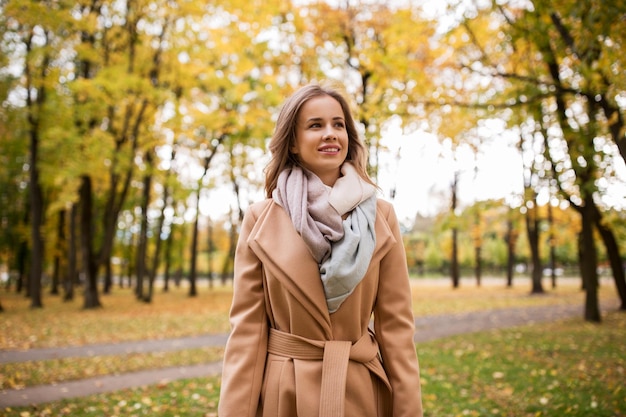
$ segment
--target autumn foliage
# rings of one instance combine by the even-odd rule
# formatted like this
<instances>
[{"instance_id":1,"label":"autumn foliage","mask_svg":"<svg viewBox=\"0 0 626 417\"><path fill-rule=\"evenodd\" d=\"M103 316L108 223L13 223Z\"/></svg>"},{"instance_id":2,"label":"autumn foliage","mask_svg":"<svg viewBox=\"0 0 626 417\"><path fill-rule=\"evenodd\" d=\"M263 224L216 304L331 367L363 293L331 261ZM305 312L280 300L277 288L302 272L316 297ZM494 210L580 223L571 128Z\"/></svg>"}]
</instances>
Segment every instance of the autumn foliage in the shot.
<instances>
[{"instance_id":1,"label":"autumn foliage","mask_svg":"<svg viewBox=\"0 0 626 417\"><path fill-rule=\"evenodd\" d=\"M598 1L460 2L436 3L357 1L324 2L258 1L53 1L9 0L0 3L0 226L0 272L9 285L28 294L32 308L43 308L43 287L72 300L79 285L85 310L101 307L101 297L117 285L133 287L137 300L152 302L156 283L166 288L186 279L191 297L197 294L199 277L220 284L230 279L238 225L248 204L262 196L265 144L272 133L274 117L284 97L302 83L327 79L341 81L350 97L359 126L370 151L370 173L377 178L387 149L383 139L393 125L408 140L419 140L418 132L433 134L453 158L468 151L478 157L488 142L509 140L520 156L523 187L498 202L452 200L458 189L437 197L441 211L420 230L418 219L406 227L410 264L446 275L460 267L471 268L479 283L483 267L496 267L510 274L521 263L533 278L532 292L543 292L542 275L547 264L551 269L572 264L587 290L585 318L600 321L597 294L598 270L602 267L613 276L625 309L626 285L622 261L625 248L623 202L612 195L623 188L626 153L625 116L624 3Z\"/></svg>"}]
</instances>

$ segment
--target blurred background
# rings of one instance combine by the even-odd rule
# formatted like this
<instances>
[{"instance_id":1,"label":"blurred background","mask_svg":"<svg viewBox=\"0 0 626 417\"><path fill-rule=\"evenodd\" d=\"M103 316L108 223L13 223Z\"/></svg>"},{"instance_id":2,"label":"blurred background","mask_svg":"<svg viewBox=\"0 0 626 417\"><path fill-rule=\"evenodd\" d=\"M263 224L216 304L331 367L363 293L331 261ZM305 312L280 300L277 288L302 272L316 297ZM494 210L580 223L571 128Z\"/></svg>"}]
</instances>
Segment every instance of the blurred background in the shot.
<instances>
[{"instance_id":1,"label":"blurred background","mask_svg":"<svg viewBox=\"0 0 626 417\"><path fill-rule=\"evenodd\" d=\"M442 277L458 287L461 277L501 276L510 286L516 273L531 277L532 292L540 293L562 275L579 277L586 292L585 319L598 321L597 282L604 275L614 280L624 310L626 306L625 256L626 248L626 77L625 73L626 3L595 0L463 1L348 1L234 0L230 1L114 0L54 1L0 0L0 274L3 287L26 293L33 308L43 307L44 288L67 299L82 296L84 308L100 307L100 297L116 286L133 288L138 299L151 302L155 285L166 290L171 283L189 283L189 295L196 296L198 280L226 284L232 277L232 263L239 225L248 204L262 198L266 149L280 105L295 88L307 82L334 80L343 84L370 155L368 170L381 187L381 197L393 202L402 223L409 266L414 277Z\"/></svg>"}]
</instances>

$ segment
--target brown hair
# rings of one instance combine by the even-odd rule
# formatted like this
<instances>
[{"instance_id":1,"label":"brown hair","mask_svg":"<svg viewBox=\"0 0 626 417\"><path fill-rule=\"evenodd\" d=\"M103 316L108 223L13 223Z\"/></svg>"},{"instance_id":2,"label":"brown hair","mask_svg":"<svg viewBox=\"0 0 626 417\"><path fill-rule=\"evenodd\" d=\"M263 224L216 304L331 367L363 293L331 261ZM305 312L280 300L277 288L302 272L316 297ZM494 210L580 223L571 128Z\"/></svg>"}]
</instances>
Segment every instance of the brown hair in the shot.
<instances>
[{"instance_id":1,"label":"brown hair","mask_svg":"<svg viewBox=\"0 0 626 417\"><path fill-rule=\"evenodd\" d=\"M271 153L271 159L265 170L266 178L265 189L266 195L269 199L277 185L278 177L283 170L290 167L300 165L296 156L290 151L295 143L296 137L296 125L300 110L307 101L313 98L326 95L331 97L338 101L343 111L348 137L348 153L346 159L352 163L361 177L367 182L375 186L374 182L369 178L366 168L367 160L367 150L360 138L347 101L337 88L315 84L309 84L295 91L284 103L279 113L274 133L269 144L269 149Z\"/></svg>"}]
</instances>

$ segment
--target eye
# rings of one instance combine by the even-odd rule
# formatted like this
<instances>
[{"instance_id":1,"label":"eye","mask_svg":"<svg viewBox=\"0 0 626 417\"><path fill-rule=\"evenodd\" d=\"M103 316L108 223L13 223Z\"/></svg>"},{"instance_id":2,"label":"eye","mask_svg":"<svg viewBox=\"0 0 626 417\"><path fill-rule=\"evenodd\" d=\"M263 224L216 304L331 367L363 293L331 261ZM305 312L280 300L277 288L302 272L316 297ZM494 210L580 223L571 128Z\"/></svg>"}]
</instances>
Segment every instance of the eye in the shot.
<instances>
[{"instance_id":1,"label":"eye","mask_svg":"<svg viewBox=\"0 0 626 417\"><path fill-rule=\"evenodd\" d=\"M335 124L335 126L340 128L344 128L345 126L344 122L340 121L337 121Z\"/></svg>"}]
</instances>

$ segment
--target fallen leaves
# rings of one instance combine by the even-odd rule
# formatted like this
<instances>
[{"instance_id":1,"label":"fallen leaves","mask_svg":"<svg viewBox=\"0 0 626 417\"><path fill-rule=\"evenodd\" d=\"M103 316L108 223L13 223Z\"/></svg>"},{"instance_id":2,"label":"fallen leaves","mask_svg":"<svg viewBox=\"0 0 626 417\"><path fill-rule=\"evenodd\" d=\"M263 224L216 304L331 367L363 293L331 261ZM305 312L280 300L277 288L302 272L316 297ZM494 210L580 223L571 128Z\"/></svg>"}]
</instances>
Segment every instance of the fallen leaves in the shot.
<instances>
[{"instance_id":1,"label":"fallen leaves","mask_svg":"<svg viewBox=\"0 0 626 417\"><path fill-rule=\"evenodd\" d=\"M223 348L208 348L178 350L173 352L160 352L136 353L117 356L100 356L85 358L69 358L43 361L3 364L0 379L0 389L19 389L24 387L93 377L97 376L174 366L191 365L219 361L223 356Z\"/></svg>"},{"instance_id":2,"label":"fallen leaves","mask_svg":"<svg viewBox=\"0 0 626 417\"><path fill-rule=\"evenodd\" d=\"M103 300L104 308L95 310L82 310L81 300L65 302L59 297L48 298L43 309L29 309L28 300L21 294L9 293L3 295L3 329L0 333L0 349L22 350L45 347L83 346L87 344L181 337L206 333L225 333L229 331L228 312L232 298L232 289L227 288L218 288L197 297L189 297L184 288L173 288L167 293L159 293L154 302L149 304L137 301L132 289L116 289Z\"/></svg>"}]
</instances>

